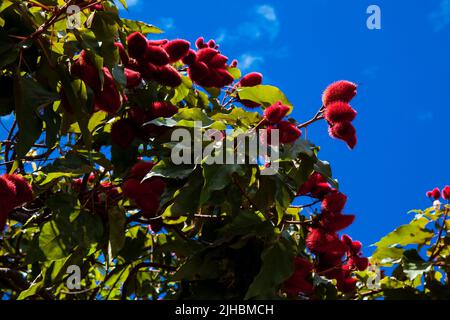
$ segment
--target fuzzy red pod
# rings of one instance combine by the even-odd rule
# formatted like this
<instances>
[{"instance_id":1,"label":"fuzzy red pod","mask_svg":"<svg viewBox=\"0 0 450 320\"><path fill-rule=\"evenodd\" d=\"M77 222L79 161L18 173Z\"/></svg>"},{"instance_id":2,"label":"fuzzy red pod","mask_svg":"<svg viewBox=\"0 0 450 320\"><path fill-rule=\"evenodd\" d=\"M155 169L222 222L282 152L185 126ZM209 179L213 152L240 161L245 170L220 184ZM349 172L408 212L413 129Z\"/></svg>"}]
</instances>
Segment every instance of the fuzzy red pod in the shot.
<instances>
[{"instance_id":1,"label":"fuzzy red pod","mask_svg":"<svg viewBox=\"0 0 450 320\"><path fill-rule=\"evenodd\" d=\"M279 101L265 109L264 113L264 117L268 122L276 124L280 122L289 112L290 111L290 107L289 106L283 105L281 101Z\"/></svg>"},{"instance_id":2,"label":"fuzzy red pod","mask_svg":"<svg viewBox=\"0 0 450 320\"><path fill-rule=\"evenodd\" d=\"M148 46L146 37L141 33L139 32L134 32L127 37L128 49L129 56L133 58L138 60L142 60L146 56L147 48Z\"/></svg>"},{"instance_id":3,"label":"fuzzy red pod","mask_svg":"<svg viewBox=\"0 0 450 320\"><path fill-rule=\"evenodd\" d=\"M104 8L102 4L101 3L97 3L92 6L90 8L91 11L104 11Z\"/></svg>"},{"instance_id":4,"label":"fuzzy red pod","mask_svg":"<svg viewBox=\"0 0 450 320\"><path fill-rule=\"evenodd\" d=\"M242 77L240 81L239 80L239 85L243 87L253 87L261 84L263 80L263 76L261 73L255 72L251 72Z\"/></svg>"},{"instance_id":5,"label":"fuzzy red pod","mask_svg":"<svg viewBox=\"0 0 450 320\"><path fill-rule=\"evenodd\" d=\"M136 199L135 200L136 204L142 212L145 218L154 218L159 210L160 200L157 196L150 193Z\"/></svg>"},{"instance_id":6,"label":"fuzzy red pod","mask_svg":"<svg viewBox=\"0 0 450 320\"><path fill-rule=\"evenodd\" d=\"M351 122L339 122L335 124L329 129L329 133L331 137L345 141L350 149L354 149L357 143L356 130L352 124Z\"/></svg>"},{"instance_id":7,"label":"fuzzy red pod","mask_svg":"<svg viewBox=\"0 0 450 320\"><path fill-rule=\"evenodd\" d=\"M4 175L0 177L0 215L5 214L3 215L7 215L16 205L17 189L15 182L10 179L8 179L8 175Z\"/></svg>"},{"instance_id":8,"label":"fuzzy red pod","mask_svg":"<svg viewBox=\"0 0 450 320\"><path fill-rule=\"evenodd\" d=\"M282 144L289 144L293 143L298 139L300 138L302 133L301 132L295 125L287 121L282 121L278 123L277 129L279 130L280 142Z\"/></svg>"},{"instance_id":9,"label":"fuzzy red pod","mask_svg":"<svg viewBox=\"0 0 450 320\"><path fill-rule=\"evenodd\" d=\"M302 258L296 257L294 261L295 269L294 273L291 276L283 285L283 290L290 296L296 296L300 294L300 293L308 295L312 294L314 290L313 284L311 280L312 269L313 267L311 263L307 260Z\"/></svg>"},{"instance_id":10,"label":"fuzzy red pod","mask_svg":"<svg viewBox=\"0 0 450 320\"><path fill-rule=\"evenodd\" d=\"M318 172L314 172L303 185L301 185L298 191L299 196L310 194L316 198L322 199L324 196L332 191L332 187L328 184L325 178Z\"/></svg>"},{"instance_id":11,"label":"fuzzy red pod","mask_svg":"<svg viewBox=\"0 0 450 320\"><path fill-rule=\"evenodd\" d=\"M444 187L442 191L442 195L443 199L448 200L450 200L450 186L445 186L447 187Z\"/></svg>"},{"instance_id":12,"label":"fuzzy red pod","mask_svg":"<svg viewBox=\"0 0 450 320\"><path fill-rule=\"evenodd\" d=\"M207 77L209 73L209 69L207 65L203 62L197 61L190 65L188 72L189 72L189 76L194 82L198 82L202 80Z\"/></svg>"},{"instance_id":13,"label":"fuzzy red pod","mask_svg":"<svg viewBox=\"0 0 450 320\"><path fill-rule=\"evenodd\" d=\"M197 60L203 62L207 64L216 56L220 54L218 50L211 48L202 48L204 49L200 49L197 53Z\"/></svg>"},{"instance_id":14,"label":"fuzzy red pod","mask_svg":"<svg viewBox=\"0 0 450 320\"><path fill-rule=\"evenodd\" d=\"M352 257L351 257L348 262L348 265L355 268L360 271L363 271L367 269L369 265L369 259L365 257L361 257L356 255Z\"/></svg>"},{"instance_id":15,"label":"fuzzy red pod","mask_svg":"<svg viewBox=\"0 0 450 320\"><path fill-rule=\"evenodd\" d=\"M427 191L426 193L426 197L431 198L432 196L432 192L431 191Z\"/></svg>"},{"instance_id":16,"label":"fuzzy red pod","mask_svg":"<svg viewBox=\"0 0 450 320\"><path fill-rule=\"evenodd\" d=\"M71 68L71 72L73 76L77 77L84 81L89 87L95 91L100 90L101 84L99 72L95 65L93 64L88 56L88 54L84 49L80 54L79 58L75 61Z\"/></svg>"},{"instance_id":17,"label":"fuzzy red pod","mask_svg":"<svg viewBox=\"0 0 450 320\"><path fill-rule=\"evenodd\" d=\"M439 188L434 188L431 192L431 197L435 200L439 200L441 197L441 193Z\"/></svg>"},{"instance_id":18,"label":"fuzzy red pod","mask_svg":"<svg viewBox=\"0 0 450 320\"><path fill-rule=\"evenodd\" d=\"M130 119L121 119L112 124L111 130L111 138L114 143L123 149L128 148L132 143L136 136L136 131L135 127L133 123Z\"/></svg>"},{"instance_id":19,"label":"fuzzy red pod","mask_svg":"<svg viewBox=\"0 0 450 320\"><path fill-rule=\"evenodd\" d=\"M332 192L325 197L322 202L322 210L335 213L340 212L343 210L347 201L347 196L340 192Z\"/></svg>"},{"instance_id":20,"label":"fuzzy red pod","mask_svg":"<svg viewBox=\"0 0 450 320\"><path fill-rule=\"evenodd\" d=\"M118 49L119 54L122 64L127 65L129 64L130 59L127 52L126 51L122 43L118 42L115 42L115 45Z\"/></svg>"},{"instance_id":21,"label":"fuzzy red pod","mask_svg":"<svg viewBox=\"0 0 450 320\"><path fill-rule=\"evenodd\" d=\"M127 197L131 199L135 199L145 194L145 191L142 186L140 180L132 178L131 178L129 179L128 179L123 183L121 187L123 194Z\"/></svg>"},{"instance_id":22,"label":"fuzzy red pod","mask_svg":"<svg viewBox=\"0 0 450 320\"><path fill-rule=\"evenodd\" d=\"M158 82L162 85L170 87L178 87L182 82L182 78L180 74L176 69L169 65L159 67L156 74L155 75L155 80Z\"/></svg>"},{"instance_id":23,"label":"fuzzy red pod","mask_svg":"<svg viewBox=\"0 0 450 320\"><path fill-rule=\"evenodd\" d=\"M358 280L355 278L350 277L348 278L338 279L337 284L337 286L338 290L344 293L351 293L355 291Z\"/></svg>"},{"instance_id":24,"label":"fuzzy red pod","mask_svg":"<svg viewBox=\"0 0 450 320\"><path fill-rule=\"evenodd\" d=\"M218 81L212 86L219 88L232 84L234 80L234 78L225 68L221 69L222 68L218 68L213 70L213 72L217 75L218 79Z\"/></svg>"},{"instance_id":25,"label":"fuzzy red pod","mask_svg":"<svg viewBox=\"0 0 450 320\"><path fill-rule=\"evenodd\" d=\"M196 62L197 58L196 52L194 50L190 49L188 52L188 53L182 60L184 64L190 65Z\"/></svg>"},{"instance_id":26,"label":"fuzzy red pod","mask_svg":"<svg viewBox=\"0 0 450 320\"><path fill-rule=\"evenodd\" d=\"M173 63L180 60L186 56L189 52L191 43L187 41L182 39L176 39L171 41L170 41L166 44L163 47L169 56L171 64L172 63Z\"/></svg>"},{"instance_id":27,"label":"fuzzy red pod","mask_svg":"<svg viewBox=\"0 0 450 320\"><path fill-rule=\"evenodd\" d=\"M197 48L197 49L201 49L206 47L207 46L204 41L205 41L203 37L199 37L196 41L195 44Z\"/></svg>"},{"instance_id":28,"label":"fuzzy red pod","mask_svg":"<svg viewBox=\"0 0 450 320\"><path fill-rule=\"evenodd\" d=\"M154 102L152 103L151 103L148 109L149 109L149 114L152 119L163 117L164 118L169 118L178 113L178 108L170 103L168 102Z\"/></svg>"},{"instance_id":29,"label":"fuzzy red pod","mask_svg":"<svg viewBox=\"0 0 450 320\"><path fill-rule=\"evenodd\" d=\"M147 114L142 108L134 106L135 107L132 107L127 111L128 117L134 124L135 126L140 127L146 122L149 121L149 117L150 118Z\"/></svg>"},{"instance_id":30,"label":"fuzzy red pod","mask_svg":"<svg viewBox=\"0 0 450 320\"><path fill-rule=\"evenodd\" d=\"M13 183L15 187L15 191L14 206L12 207L16 207L25 203L29 202L33 200L33 191L31 186L21 175L13 174L7 174L3 177Z\"/></svg>"},{"instance_id":31,"label":"fuzzy red pod","mask_svg":"<svg viewBox=\"0 0 450 320\"><path fill-rule=\"evenodd\" d=\"M210 48L216 48L218 47L215 41L215 40L212 39L208 41L207 46Z\"/></svg>"},{"instance_id":32,"label":"fuzzy red pod","mask_svg":"<svg viewBox=\"0 0 450 320\"><path fill-rule=\"evenodd\" d=\"M353 223L355 219L355 215L344 215L340 213L323 212L322 214L321 225L323 228L331 232L337 232L347 228L348 227Z\"/></svg>"},{"instance_id":33,"label":"fuzzy red pod","mask_svg":"<svg viewBox=\"0 0 450 320\"><path fill-rule=\"evenodd\" d=\"M157 46L162 46L166 45L169 41L168 39L163 39L159 40L148 40L148 45Z\"/></svg>"},{"instance_id":34,"label":"fuzzy red pod","mask_svg":"<svg viewBox=\"0 0 450 320\"><path fill-rule=\"evenodd\" d=\"M122 104L122 99L120 94L117 88L115 81L108 68L104 67L103 70L104 75L104 79L103 90L95 92L95 105L97 109L113 114L117 112L120 108Z\"/></svg>"},{"instance_id":35,"label":"fuzzy red pod","mask_svg":"<svg viewBox=\"0 0 450 320\"><path fill-rule=\"evenodd\" d=\"M130 173L130 177L142 181L149 172L151 171L155 164L152 162L141 161L141 162L136 163L132 168Z\"/></svg>"},{"instance_id":36,"label":"fuzzy red pod","mask_svg":"<svg viewBox=\"0 0 450 320\"><path fill-rule=\"evenodd\" d=\"M151 63L157 66L165 66L165 65L169 64L170 60L169 54L162 47L153 45L148 45L148 47L145 56L146 61Z\"/></svg>"},{"instance_id":37,"label":"fuzzy red pod","mask_svg":"<svg viewBox=\"0 0 450 320\"><path fill-rule=\"evenodd\" d=\"M164 222L163 219L159 218L161 219L152 220L149 224L149 230L155 234L161 231L164 226Z\"/></svg>"},{"instance_id":38,"label":"fuzzy red pod","mask_svg":"<svg viewBox=\"0 0 450 320\"><path fill-rule=\"evenodd\" d=\"M328 106L332 102L338 101L349 102L356 96L357 92L357 85L348 81L342 80L331 84L326 89L323 94L322 98L323 106Z\"/></svg>"},{"instance_id":39,"label":"fuzzy red pod","mask_svg":"<svg viewBox=\"0 0 450 320\"><path fill-rule=\"evenodd\" d=\"M144 192L147 194L151 193L159 197L163 194L166 187L166 183L161 178L157 177L152 177L149 179L147 179L142 182L143 193Z\"/></svg>"},{"instance_id":40,"label":"fuzzy red pod","mask_svg":"<svg viewBox=\"0 0 450 320\"><path fill-rule=\"evenodd\" d=\"M306 244L309 250L310 250L314 253L341 253L347 251L347 246L341 241L336 233L326 231L325 229L319 228L314 229L310 229L310 230L306 239Z\"/></svg>"},{"instance_id":41,"label":"fuzzy red pod","mask_svg":"<svg viewBox=\"0 0 450 320\"><path fill-rule=\"evenodd\" d=\"M208 65L213 68L224 68L226 65L228 61L228 57L225 56L221 54L217 54L209 61Z\"/></svg>"},{"instance_id":42,"label":"fuzzy red pod","mask_svg":"<svg viewBox=\"0 0 450 320\"><path fill-rule=\"evenodd\" d=\"M341 101L337 101L329 104L326 108L324 114L325 119L330 123L345 122L350 122L354 120L357 114L357 113L348 103Z\"/></svg>"},{"instance_id":43,"label":"fuzzy red pod","mask_svg":"<svg viewBox=\"0 0 450 320\"><path fill-rule=\"evenodd\" d=\"M126 68L125 67L124 72L126 79L126 87L130 89L130 88L134 88L140 85L142 80L142 77L140 73L136 71Z\"/></svg>"}]
</instances>

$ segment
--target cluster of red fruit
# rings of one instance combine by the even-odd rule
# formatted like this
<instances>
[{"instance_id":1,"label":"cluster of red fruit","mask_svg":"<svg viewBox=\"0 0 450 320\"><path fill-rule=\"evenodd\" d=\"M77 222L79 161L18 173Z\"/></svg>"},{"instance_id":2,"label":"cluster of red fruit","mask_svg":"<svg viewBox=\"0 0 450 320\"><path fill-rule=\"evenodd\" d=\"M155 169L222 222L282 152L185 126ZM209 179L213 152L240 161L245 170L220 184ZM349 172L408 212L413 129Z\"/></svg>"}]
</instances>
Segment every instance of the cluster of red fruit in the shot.
<instances>
[{"instance_id":1,"label":"cluster of red fruit","mask_svg":"<svg viewBox=\"0 0 450 320\"><path fill-rule=\"evenodd\" d=\"M272 132L275 129L279 130L279 139L280 143L285 144L295 143L294 142L301 137L301 131L292 123L282 119L290 112L290 107L282 104L283 103L279 101L265 109L264 114L264 122L268 124L266 130L261 137L262 143L267 142L270 146L271 142Z\"/></svg>"},{"instance_id":2,"label":"cluster of red fruit","mask_svg":"<svg viewBox=\"0 0 450 320\"><path fill-rule=\"evenodd\" d=\"M442 189L442 193L439 188L435 188L432 190L427 192L426 195L429 198L431 198L435 200L439 200L441 197L445 200L450 200L450 186L446 186L446 187Z\"/></svg>"},{"instance_id":3,"label":"cluster of red fruit","mask_svg":"<svg viewBox=\"0 0 450 320\"><path fill-rule=\"evenodd\" d=\"M159 209L161 196L164 192L166 185L164 181L158 177L154 177L144 180L145 176L150 172L155 164L150 162L141 161L132 167L129 177L125 181L122 186L122 190L125 196L126 196L135 202L136 206L141 210L145 218L155 218Z\"/></svg>"},{"instance_id":4,"label":"cluster of red fruit","mask_svg":"<svg viewBox=\"0 0 450 320\"><path fill-rule=\"evenodd\" d=\"M121 106L123 98L118 89L111 73L107 67L102 67L103 79L103 87L102 85L100 76L97 67L93 64L86 51L83 50L78 58L72 66L71 71L73 75L84 81L86 85L92 89L94 93L94 101L95 109L104 111L113 114L117 112ZM66 111L73 114L73 110L63 90L62 93L62 103Z\"/></svg>"},{"instance_id":5,"label":"cluster of red fruit","mask_svg":"<svg viewBox=\"0 0 450 320\"><path fill-rule=\"evenodd\" d=\"M75 191L79 192L83 192L81 200L83 207L94 212L98 214L102 217L107 217L108 209L116 206L121 196L118 188L113 185L110 181L102 181L98 184L96 184L96 176L93 172L87 179L86 190L82 190L83 180L81 179L75 179L73 182L73 187Z\"/></svg>"},{"instance_id":6,"label":"cluster of red fruit","mask_svg":"<svg viewBox=\"0 0 450 320\"><path fill-rule=\"evenodd\" d=\"M357 85L348 81L338 81L327 87L323 94L322 100L324 111L324 117L329 124L329 133L331 137L345 141L352 150L357 142L356 131L352 123L358 113L348 104L357 95Z\"/></svg>"},{"instance_id":7,"label":"cluster of red fruit","mask_svg":"<svg viewBox=\"0 0 450 320\"><path fill-rule=\"evenodd\" d=\"M127 112L128 117L120 119L113 124L111 130L111 140L120 147L124 149L131 145L135 138L139 138L147 141L150 138L155 137L163 133L165 129L162 127L152 124L148 124L148 122L161 117L166 118L170 118L178 112L178 108L175 106L167 102L155 102L150 104L147 108L143 108L136 106L131 107Z\"/></svg>"},{"instance_id":8,"label":"cluster of red fruit","mask_svg":"<svg viewBox=\"0 0 450 320\"><path fill-rule=\"evenodd\" d=\"M33 193L31 185L25 180L22 176L14 174L10 175L9 174L5 174L0 177L0 233L4 228L9 214L13 209L26 203L32 201L33 197Z\"/></svg>"},{"instance_id":9,"label":"cluster of red fruit","mask_svg":"<svg viewBox=\"0 0 450 320\"><path fill-rule=\"evenodd\" d=\"M369 264L369 260L362 256L361 250L362 246L360 242L354 241L346 234L340 238L337 232L343 230L353 223L355 216L341 214L344 208L347 200L346 196L335 189L318 173L313 173L305 184L301 186L298 192L300 196L306 195L321 200L321 213L317 221L313 222L306 239L306 246L316 257L315 265L303 258L296 258L295 265L295 271L293 275L285 284L285 291L290 295L297 295L301 293L306 295L310 295L315 291L311 281L311 273L314 268L316 273L324 276L329 279L335 279L339 290L345 293L353 292L356 288L357 279L352 276L352 271L357 270L365 270Z\"/></svg>"}]
</instances>

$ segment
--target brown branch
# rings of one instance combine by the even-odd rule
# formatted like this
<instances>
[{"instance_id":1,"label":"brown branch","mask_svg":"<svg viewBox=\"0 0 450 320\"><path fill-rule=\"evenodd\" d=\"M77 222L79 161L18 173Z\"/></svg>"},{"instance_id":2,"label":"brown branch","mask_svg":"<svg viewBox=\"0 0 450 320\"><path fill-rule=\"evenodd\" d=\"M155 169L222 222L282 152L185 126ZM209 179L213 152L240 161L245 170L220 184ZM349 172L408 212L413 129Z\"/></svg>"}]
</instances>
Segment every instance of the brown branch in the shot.
<instances>
[{"instance_id":1,"label":"brown branch","mask_svg":"<svg viewBox=\"0 0 450 320\"><path fill-rule=\"evenodd\" d=\"M440 246L440 245L442 238L442 234L443 232L446 228L446 220L449 213L449 208L446 207L444 216L442 224L439 229L437 241L436 242L434 251L431 255L429 259L429 261L433 261L440 253L444 247L445 246Z\"/></svg>"},{"instance_id":2,"label":"brown branch","mask_svg":"<svg viewBox=\"0 0 450 320\"><path fill-rule=\"evenodd\" d=\"M297 126L298 129L306 128L307 127L311 124L317 121L324 119L323 114L323 110L324 112L325 108L326 107L322 106L313 118Z\"/></svg>"}]
</instances>

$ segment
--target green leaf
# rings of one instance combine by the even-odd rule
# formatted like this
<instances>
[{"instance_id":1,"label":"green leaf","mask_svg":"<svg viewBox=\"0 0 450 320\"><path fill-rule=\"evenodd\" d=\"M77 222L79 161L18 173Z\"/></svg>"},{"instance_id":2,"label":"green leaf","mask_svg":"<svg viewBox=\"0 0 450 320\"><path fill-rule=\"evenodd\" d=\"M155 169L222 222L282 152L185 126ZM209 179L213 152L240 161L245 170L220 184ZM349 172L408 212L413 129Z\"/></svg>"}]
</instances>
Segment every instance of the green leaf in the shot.
<instances>
[{"instance_id":1,"label":"green leaf","mask_svg":"<svg viewBox=\"0 0 450 320\"><path fill-rule=\"evenodd\" d=\"M416 279L417 277L421 277L424 273L429 272L433 267L433 262L424 261L420 256L417 251L412 249L404 252L402 260L403 271L408 277L412 281Z\"/></svg>"},{"instance_id":2,"label":"green leaf","mask_svg":"<svg viewBox=\"0 0 450 320\"><path fill-rule=\"evenodd\" d=\"M111 262L112 260L123 247L125 243L125 232L126 216L124 211L119 207L113 207L108 210L109 232L109 236L108 251L109 261Z\"/></svg>"},{"instance_id":3,"label":"green leaf","mask_svg":"<svg viewBox=\"0 0 450 320\"><path fill-rule=\"evenodd\" d=\"M279 286L291 276L294 270L294 265L293 263L295 254L295 250L291 242L284 238L282 238L272 246L264 250L261 257L263 263L260 271L251 284L246 294L245 299L249 299L269 296L274 296Z\"/></svg>"},{"instance_id":4,"label":"green leaf","mask_svg":"<svg viewBox=\"0 0 450 320\"><path fill-rule=\"evenodd\" d=\"M377 248L372 257L372 262L380 262L387 258L393 258L398 257L400 250L394 246L405 246L413 244L423 245L428 244L434 235L434 232L425 228L429 221L426 217L422 217L418 219L415 219L409 224L401 226L383 238L375 244Z\"/></svg>"},{"instance_id":5,"label":"green leaf","mask_svg":"<svg viewBox=\"0 0 450 320\"><path fill-rule=\"evenodd\" d=\"M209 200L211 195L213 191L218 191L222 190L228 186L232 181L232 175L234 174L243 175L244 173L245 166L241 165L202 165L203 168L204 184L200 197L200 204L205 204Z\"/></svg>"},{"instance_id":6,"label":"green leaf","mask_svg":"<svg viewBox=\"0 0 450 320\"><path fill-rule=\"evenodd\" d=\"M128 32L129 33L137 31L145 35L150 34L159 34L163 33L163 31L155 26L148 24L144 22L131 20L122 18L121 20L125 28Z\"/></svg>"},{"instance_id":7,"label":"green leaf","mask_svg":"<svg viewBox=\"0 0 450 320\"><path fill-rule=\"evenodd\" d=\"M70 235L71 235L71 230L70 223L68 219L55 219L44 224L41 230L39 238L39 246L43 253L44 253L48 260L56 260L64 258L68 256L73 245Z\"/></svg>"},{"instance_id":8,"label":"green leaf","mask_svg":"<svg viewBox=\"0 0 450 320\"><path fill-rule=\"evenodd\" d=\"M188 177L195 169L195 165L174 165L171 161L167 160L162 160L153 167L151 172L144 178L148 179L155 176L160 177L172 179L184 179Z\"/></svg>"},{"instance_id":9,"label":"green leaf","mask_svg":"<svg viewBox=\"0 0 450 320\"><path fill-rule=\"evenodd\" d=\"M293 106L291 102L287 98L281 90L276 87L268 85L259 85L252 87L244 87L239 90L239 98L242 100L249 100L260 104L267 107L279 101L281 101L285 105L290 106L292 111Z\"/></svg>"}]
</instances>

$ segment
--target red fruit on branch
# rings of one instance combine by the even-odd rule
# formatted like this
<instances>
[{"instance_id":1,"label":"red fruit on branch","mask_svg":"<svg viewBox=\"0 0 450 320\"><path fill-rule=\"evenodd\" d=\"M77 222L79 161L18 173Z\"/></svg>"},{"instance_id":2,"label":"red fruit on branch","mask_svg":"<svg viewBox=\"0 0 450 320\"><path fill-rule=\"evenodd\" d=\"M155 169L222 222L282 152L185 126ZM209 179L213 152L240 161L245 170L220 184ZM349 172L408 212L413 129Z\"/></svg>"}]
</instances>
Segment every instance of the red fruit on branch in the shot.
<instances>
[{"instance_id":1,"label":"red fruit on branch","mask_svg":"<svg viewBox=\"0 0 450 320\"><path fill-rule=\"evenodd\" d=\"M261 84L263 80L263 75L260 73L256 72L252 72L242 77L239 83L240 86L245 87L253 87Z\"/></svg>"},{"instance_id":2,"label":"red fruit on branch","mask_svg":"<svg viewBox=\"0 0 450 320\"><path fill-rule=\"evenodd\" d=\"M132 199L141 195L144 194L141 184L140 180L132 178L129 178L131 179L127 179L122 185L121 188L125 196Z\"/></svg>"},{"instance_id":3,"label":"red fruit on branch","mask_svg":"<svg viewBox=\"0 0 450 320\"><path fill-rule=\"evenodd\" d=\"M197 49L201 49L207 47L207 46L204 41L204 38L203 37L199 37L196 41L195 44L197 48Z\"/></svg>"},{"instance_id":4,"label":"red fruit on branch","mask_svg":"<svg viewBox=\"0 0 450 320\"><path fill-rule=\"evenodd\" d=\"M122 102L121 96L117 88L115 81L108 68L104 67L103 69L104 79L103 90L99 91L95 91L95 105L97 109L113 114L117 112L120 109Z\"/></svg>"},{"instance_id":5,"label":"red fruit on branch","mask_svg":"<svg viewBox=\"0 0 450 320\"><path fill-rule=\"evenodd\" d=\"M328 231L333 232L337 232L342 230L348 227L353 223L355 219L355 215L344 215L340 213L335 213L324 211L326 212L322 212L321 222L320 222L322 227Z\"/></svg>"},{"instance_id":6,"label":"red fruit on branch","mask_svg":"<svg viewBox=\"0 0 450 320\"><path fill-rule=\"evenodd\" d=\"M349 102L356 96L357 92L357 85L353 83L348 81L342 80L343 81L338 81L334 83L327 87L323 94L322 98L323 106L328 106L332 102L338 101Z\"/></svg>"},{"instance_id":7,"label":"red fruit on branch","mask_svg":"<svg viewBox=\"0 0 450 320\"><path fill-rule=\"evenodd\" d=\"M181 39L177 39L171 41L164 45L164 47L163 47L169 56L170 63L173 63L180 60L185 57L189 53L190 47L190 42Z\"/></svg>"},{"instance_id":8,"label":"red fruit on branch","mask_svg":"<svg viewBox=\"0 0 450 320\"><path fill-rule=\"evenodd\" d=\"M89 57L87 52L83 49L78 59L74 63L71 68L71 72L74 76L79 78L84 81L86 85L88 85L91 89L95 91L99 91L101 87L101 83L98 69L96 67L91 61Z\"/></svg>"},{"instance_id":9,"label":"red fruit on branch","mask_svg":"<svg viewBox=\"0 0 450 320\"><path fill-rule=\"evenodd\" d=\"M369 259L365 257L354 256L349 259L348 264L351 267L353 267L360 271L363 271L367 269L369 265Z\"/></svg>"},{"instance_id":10,"label":"red fruit on branch","mask_svg":"<svg viewBox=\"0 0 450 320\"><path fill-rule=\"evenodd\" d=\"M350 278L343 278L342 280L338 280L337 283L337 287L341 292L346 293L351 293L355 291L356 289L356 285L358 281L356 278L348 277Z\"/></svg>"},{"instance_id":11,"label":"red fruit on branch","mask_svg":"<svg viewBox=\"0 0 450 320\"><path fill-rule=\"evenodd\" d=\"M134 32L127 37L128 48L128 52L131 57L138 60L142 60L146 55L148 44L147 45L147 40L145 36L139 32Z\"/></svg>"},{"instance_id":12,"label":"red fruit on branch","mask_svg":"<svg viewBox=\"0 0 450 320\"><path fill-rule=\"evenodd\" d=\"M331 137L342 140L346 142L350 149L352 149L356 146L357 142L356 131L354 127L351 122L340 122L336 123L329 129L329 133Z\"/></svg>"},{"instance_id":13,"label":"red fruit on branch","mask_svg":"<svg viewBox=\"0 0 450 320\"><path fill-rule=\"evenodd\" d=\"M130 60L128 54L125 49L122 43L116 42L115 41L115 46L118 48L120 59L123 65L128 65Z\"/></svg>"},{"instance_id":14,"label":"red fruit on branch","mask_svg":"<svg viewBox=\"0 0 450 320\"><path fill-rule=\"evenodd\" d=\"M443 199L448 200L450 200L450 186L446 186L442 191L442 195Z\"/></svg>"},{"instance_id":15,"label":"red fruit on branch","mask_svg":"<svg viewBox=\"0 0 450 320\"><path fill-rule=\"evenodd\" d=\"M178 108L170 103L168 102L155 102L149 105L149 114L151 118L155 119L161 117L165 118L169 118L178 113Z\"/></svg>"},{"instance_id":16,"label":"red fruit on branch","mask_svg":"<svg viewBox=\"0 0 450 320\"><path fill-rule=\"evenodd\" d=\"M151 63L157 66L164 66L170 63L170 59L168 54L162 47L158 46L152 45L148 45L145 56L146 61Z\"/></svg>"},{"instance_id":17,"label":"red fruit on branch","mask_svg":"<svg viewBox=\"0 0 450 320\"><path fill-rule=\"evenodd\" d=\"M155 164L152 162L148 162L142 161L137 163L131 168L130 178L134 178L140 180L138 181L142 181L149 172L151 171Z\"/></svg>"},{"instance_id":18,"label":"red fruit on branch","mask_svg":"<svg viewBox=\"0 0 450 320\"><path fill-rule=\"evenodd\" d=\"M341 101L337 101L329 104L325 109L324 116L327 121L332 124L340 122L350 122L354 120L357 114L357 113L348 103Z\"/></svg>"},{"instance_id":19,"label":"red fruit on branch","mask_svg":"<svg viewBox=\"0 0 450 320\"><path fill-rule=\"evenodd\" d=\"M142 78L140 73L136 71L126 68L125 67L124 72L126 79L126 87L128 88L132 88L136 87L141 84Z\"/></svg>"},{"instance_id":20,"label":"red fruit on branch","mask_svg":"<svg viewBox=\"0 0 450 320\"><path fill-rule=\"evenodd\" d=\"M182 78L178 71L170 65L168 65L157 68L157 72L155 73L154 78L156 81L163 85L171 87L178 87L182 82Z\"/></svg>"},{"instance_id":21,"label":"red fruit on branch","mask_svg":"<svg viewBox=\"0 0 450 320\"><path fill-rule=\"evenodd\" d=\"M431 191L427 192L427 196L434 199L435 200L439 200L441 197L441 193L439 188L435 188Z\"/></svg>"},{"instance_id":22,"label":"red fruit on branch","mask_svg":"<svg viewBox=\"0 0 450 320\"><path fill-rule=\"evenodd\" d=\"M310 229L309 233L306 239L306 245L309 250L314 253L342 253L347 251L347 247L339 238L337 234L333 232L329 232L324 229L320 228Z\"/></svg>"},{"instance_id":23,"label":"red fruit on branch","mask_svg":"<svg viewBox=\"0 0 450 320\"><path fill-rule=\"evenodd\" d=\"M143 214L145 218L154 218L156 215L158 211L160 203L159 198L151 193L149 193L135 200L137 206L141 209Z\"/></svg>"},{"instance_id":24,"label":"red fruit on branch","mask_svg":"<svg viewBox=\"0 0 450 320\"><path fill-rule=\"evenodd\" d=\"M335 213L341 212L345 206L345 205L347 201L347 196L340 192L332 192L325 197L322 202L322 210Z\"/></svg>"},{"instance_id":25,"label":"red fruit on branch","mask_svg":"<svg viewBox=\"0 0 450 320\"><path fill-rule=\"evenodd\" d=\"M8 180L14 184L15 188L14 207L16 207L24 204L33 200L33 191L31 185L22 176L14 174L7 174L3 176Z\"/></svg>"},{"instance_id":26,"label":"red fruit on branch","mask_svg":"<svg viewBox=\"0 0 450 320\"><path fill-rule=\"evenodd\" d=\"M132 121L128 119L120 119L113 124L111 128L111 138L114 143L120 147L124 149L128 148L136 137L136 132L135 127Z\"/></svg>"},{"instance_id":27,"label":"red fruit on branch","mask_svg":"<svg viewBox=\"0 0 450 320\"><path fill-rule=\"evenodd\" d=\"M308 260L296 257L294 261L294 266L295 270L291 277L283 284L283 290L290 296L297 296L301 294L309 295L313 293L314 289L311 279L312 270L313 266Z\"/></svg>"},{"instance_id":28,"label":"red fruit on branch","mask_svg":"<svg viewBox=\"0 0 450 320\"><path fill-rule=\"evenodd\" d=\"M290 107L285 105L283 105L281 101L279 101L274 104L266 109L264 112L264 117L268 122L276 124L280 122L289 112L290 111Z\"/></svg>"},{"instance_id":29,"label":"red fruit on branch","mask_svg":"<svg viewBox=\"0 0 450 320\"><path fill-rule=\"evenodd\" d=\"M329 193L333 191L333 188L327 182L320 173L314 172L303 185L299 188L298 193L299 197L300 196L309 194L315 198L321 199Z\"/></svg>"},{"instance_id":30,"label":"red fruit on branch","mask_svg":"<svg viewBox=\"0 0 450 320\"><path fill-rule=\"evenodd\" d=\"M196 53L194 50L190 49L188 52L188 54L182 59L183 63L188 64L186 65L190 65L194 63L195 63L197 58Z\"/></svg>"},{"instance_id":31,"label":"red fruit on branch","mask_svg":"<svg viewBox=\"0 0 450 320\"><path fill-rule=\"evenodd\" d=\"M278 123L277 129L279 129L280 143L283 144L289 144L293 143L298 139L301 137L301 131L293 124L287 121L282 121Z\"/></svg>"}]
</instances>

